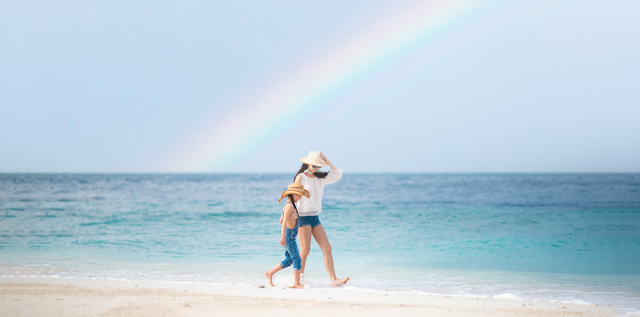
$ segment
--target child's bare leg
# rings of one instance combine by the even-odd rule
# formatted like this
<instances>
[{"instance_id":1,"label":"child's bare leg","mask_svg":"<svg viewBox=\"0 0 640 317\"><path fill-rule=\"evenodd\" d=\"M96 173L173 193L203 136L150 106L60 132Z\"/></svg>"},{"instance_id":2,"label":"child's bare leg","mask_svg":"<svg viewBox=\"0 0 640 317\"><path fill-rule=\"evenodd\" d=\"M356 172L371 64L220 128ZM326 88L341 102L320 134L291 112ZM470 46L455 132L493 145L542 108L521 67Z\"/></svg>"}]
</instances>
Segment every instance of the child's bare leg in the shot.
<instances>
[{"instance_id":1,"label":"child's bare leg","mask_svg":"<svg viewBox=\"0 0 640 317\"><path fill-rule=\"evenodd\" d=\"M272 283L272 278L274 274L281 270L282 270L282 268L280 264L277 264L275 267L265 273L265 277L267 277L270 287L275 285Z\"/></svg>"},{"instance_id":2,"label":"child's bare leg","mask_svg":"<svg viewBox=\"0 0 640 317\"><path fill-rule=\"evenodd\" d=\"M292 288L303 289L304 287L305 286L300 283L301 271L301 270L295 270L294 273L294 287Z\"/></svg>"}]
</instances>

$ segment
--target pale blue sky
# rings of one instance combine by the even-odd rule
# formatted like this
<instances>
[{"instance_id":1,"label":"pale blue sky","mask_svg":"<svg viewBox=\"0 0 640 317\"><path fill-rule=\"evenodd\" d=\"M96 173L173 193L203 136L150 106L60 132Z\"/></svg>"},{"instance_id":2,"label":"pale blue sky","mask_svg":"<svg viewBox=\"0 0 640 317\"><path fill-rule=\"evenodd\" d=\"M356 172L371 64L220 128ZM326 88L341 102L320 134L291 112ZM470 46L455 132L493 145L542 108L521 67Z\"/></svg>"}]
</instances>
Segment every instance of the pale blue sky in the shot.
<instances>
[{"instance_id":1,"label":"pale blue sky","mask_svg":"<svg viewBox=\"0 0 640 317\"><path fill-rule=\"evenodd\" d=\"M358 34L358 28L384 18L394 7L410 5L412 1L192 1L187 3L176 1L2 1L0 13L0 135L0 172L149 172L172 171L160 164L215 118L223 118L237 101L341 41ZM375 84L361 86L359 93L334 100L309 124L292 124L300 133L291 135L290 142L261 148L221 172L296 172L299 158L311 150L322 150L339 166L350 172L640 172L640 18L640 1L574 1L552 2L489 22L480 20L451 35L461 37L446 50L434 53L427 50L408 56L403 69L390 75L380 74ZM429 61L422 64L423 54L430 54ZM481 31L467 32L477 26L485 26Z\"/></svg>"}]
</instances>

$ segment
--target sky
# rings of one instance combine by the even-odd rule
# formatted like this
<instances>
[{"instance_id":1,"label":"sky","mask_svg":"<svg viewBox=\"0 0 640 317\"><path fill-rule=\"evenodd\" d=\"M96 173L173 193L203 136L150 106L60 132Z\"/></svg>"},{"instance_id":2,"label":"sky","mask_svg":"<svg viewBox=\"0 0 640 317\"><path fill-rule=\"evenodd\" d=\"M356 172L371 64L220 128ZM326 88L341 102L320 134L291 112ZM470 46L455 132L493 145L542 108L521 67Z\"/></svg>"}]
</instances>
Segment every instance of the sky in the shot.
<instances>
[{"instance_id":1,"label":"sky","mask_svg":"<svg viewBox=\"0 0 640 317\"><path fill-rule=\"evenodd\" d=\"M295 173L307 152L320 150L337 166L354 173L495 173L640 172L640 3L634 0L515 1L511 0L359 1L96 1L1 1L0 18L0 172L145 173L152 172Z\"/></svg>"}]
</instances>

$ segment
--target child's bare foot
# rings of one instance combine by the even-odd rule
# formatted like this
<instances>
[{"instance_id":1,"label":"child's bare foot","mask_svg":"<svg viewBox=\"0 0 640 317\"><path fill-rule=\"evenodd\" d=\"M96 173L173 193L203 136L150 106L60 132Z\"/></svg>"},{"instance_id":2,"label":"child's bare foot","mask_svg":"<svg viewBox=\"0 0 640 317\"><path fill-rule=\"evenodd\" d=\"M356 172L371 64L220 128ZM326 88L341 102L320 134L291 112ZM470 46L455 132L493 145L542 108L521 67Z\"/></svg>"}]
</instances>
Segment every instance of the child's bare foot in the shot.
<instances>
[{"instance_id":1,"label":"child's bare foot","mask_svg":"<svg viewBox=\"0 0 640 317\"><path fill-rule=\"evenodd\" d=\"M275 273L271 273L271 271L267 271L265 274L265 278L266 276L268 280L270 286L274 286L274 284L272 282L272 278L274 274Z\"/></svg>"},{"instance_id":2,"label":"child's bare foot","mask_svg":"<svg viewBox=\"0 0 640 317\"><path fill-rule=\"evenodd\" d=\"M336 287L341 286L347 283L349 279L349 277L345 278L347 279L338 279L332 280L332 284L331 285L332 287Z\"/></svg>"},{"instance_id":3,"label":"child's bare foot","mask_svg":"<svg viewBox=\"0 0 640 317\"><path fill-rule=\"evenodd\" d=\"M299 283L295 285L294 284L293 288L298 289L304 289L304 285L303 285Z\"/></svg>"}]
</instances>

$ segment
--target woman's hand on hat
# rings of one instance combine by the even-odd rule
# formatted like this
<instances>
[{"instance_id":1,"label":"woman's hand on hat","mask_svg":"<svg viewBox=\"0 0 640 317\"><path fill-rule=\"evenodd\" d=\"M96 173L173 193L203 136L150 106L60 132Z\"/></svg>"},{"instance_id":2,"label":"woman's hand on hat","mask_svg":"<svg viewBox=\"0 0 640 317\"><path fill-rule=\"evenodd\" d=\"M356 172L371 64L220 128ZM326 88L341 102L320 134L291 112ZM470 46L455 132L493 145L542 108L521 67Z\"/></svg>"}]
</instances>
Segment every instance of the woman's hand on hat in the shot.
<instances>
[{"instance_id":1,"label":"woman's hand on hat","mask_svg":"<svg viewBox=\"0 0 640 317\"><path fill-rule=\"evenodd\" d=\"M331 169L335 169L335 167L327 157L320 151L319 150L319 154L322 160L326 162L330 167Z\"/></svg>"},{"instance_id":2,"label":"woman's hand on hat","mask_svg":"<svg viewBox=\"0 0 640 317\"><path fill-rule=\"evenodd\" d=\"M328 162L330 162L326 157L320 150L319 153L319 154L322 160L324 160L326 163L331 164Z\"/></svg>"}]
</instances>

